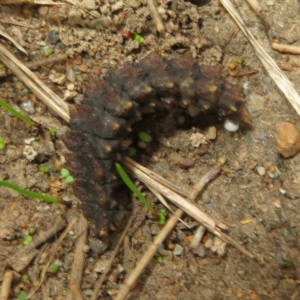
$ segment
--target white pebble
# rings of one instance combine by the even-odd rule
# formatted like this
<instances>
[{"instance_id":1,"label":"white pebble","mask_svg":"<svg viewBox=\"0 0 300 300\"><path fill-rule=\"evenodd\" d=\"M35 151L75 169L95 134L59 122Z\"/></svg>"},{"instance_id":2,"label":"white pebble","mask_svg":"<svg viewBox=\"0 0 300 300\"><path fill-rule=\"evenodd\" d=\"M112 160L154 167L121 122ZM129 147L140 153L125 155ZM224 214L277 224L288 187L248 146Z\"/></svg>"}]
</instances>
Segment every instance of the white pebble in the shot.
<instances>
[{"instance_id":1,"label":"white pebble","mask_svg":"<svg viewBox=\"0 0 300 300\"><path fill-rule=\"evenodd\" d=\"M193 147L197 148L201 145L203 144L206 145L208 143L205 135L204 135L200 133L193 133L190 138L191 144Z\"/></svg>"},{"instance_id":2,"label":"white pebble","mask_svg":"<svg viewBox=\"0 0 300 300\"><path fill-rule=\"evenodd\" d=\"M75 82L76 78L76 76L74 70L71 68L70 68L67 73L67 80L72 81L70 82Z\"/></svg>"},{"instance_id":3,"label":"white pebble","mask_svg":"<svg viewBox=\"0 0 300 300\"><path fill-rule=\"evenodd\" d=\"M25 111L29 113L33 113L35 112L34 105L33 101L29 100L30 101L22 102L20 105Z\"/></svg>"},{"instance_id":4,"label":"white pebble","mask_svg":"<svg viewBox=\"0 0 300 300\"><path fill-rule=\"evenodd\" d=\"M34 149L32 146L26 145L25 145L23 150L23 154L27 160L31 161L35 159L35 158L38 154Z\"/></svg>"},{"instance_id":5,"label":"white pebble","mask_svg":"<svg viewBox=\"0 0 300 300\"><path fill-rule=\"evenodd\" d=\"M287 193L285 189L281 188L279 188L280 193L284 195L288 194Z\"/></svg>"},{"instance_id":6,"label":"white pebble","mask_svg":"<svg viewBox=\"0 0 300 300\"><path fill-rule=\"evenodd\" d=\"M66 78L65 74L55 72L54 70L49 76L49 80L50 80L54 83L56 83L60 85L63 85L65 83L66 79Z\"/></svg>"},{"instance_id":7,"label":"white pebble","mask_svg":"<svg viewBox=\"0 0 300 300\"><path fill-rule=\"evenodd\" d=\"M63 100L66 101L68 101L72 99L76 96L77 96L77 92L75 91L66 90L64 94Z\"/></svg>"},{"instance_id":8,"label":"white pebble","mask_svg":"<svg viewBox=\"0 0 300 300\"><path fill-rule=\"evenodd\" d=\"M224 123L224 128L228 131L232 132L236 132L239 128L239 124L234 123L230 120L226 119Z\"/></svg>"},{"instance_id":9,"label":"white pebble","mask_svg":"<svg viewBox=\"0 0 300 300\"><path fill-rule=\"evenodd\" d=\"M31 138L24 139L24 143L28 145L29 145L33 142L35 141L35 137L31 137Z\"/></svg>"},{"instance_id":10,"label":"white pebble","mask_svg":"<svg viewBox=\"0 0 300 300\"><path fill-rule=\"evenodd\" d=\"M266 171L264 167L260 166L258 166L257 169L258 174L261 176L265 175Z\"/></svg>"},{"instance_id":11,"label":"white pebble","mask_svg":"<svg viewBox=\"0 0 300 300\"><path fill-rule=\"evenodd\" d=\"M181 255L182 251L183 251L183 247L181 245L177 244L176 243L174 250L174 255L177 256Z\"/></svg>"},{"instance_id":12,"label":"white pebble","mask_svg":"<svg viewBox=\"0 0 300 300\"><path fill-rule=\"evenodd\" d=\"M205 244L200 243L194 250L193 248L193 253L199 256L199 257L203 257L202 258L206 256L206 249L204 245Z\"/></svg>"}]
</instances>

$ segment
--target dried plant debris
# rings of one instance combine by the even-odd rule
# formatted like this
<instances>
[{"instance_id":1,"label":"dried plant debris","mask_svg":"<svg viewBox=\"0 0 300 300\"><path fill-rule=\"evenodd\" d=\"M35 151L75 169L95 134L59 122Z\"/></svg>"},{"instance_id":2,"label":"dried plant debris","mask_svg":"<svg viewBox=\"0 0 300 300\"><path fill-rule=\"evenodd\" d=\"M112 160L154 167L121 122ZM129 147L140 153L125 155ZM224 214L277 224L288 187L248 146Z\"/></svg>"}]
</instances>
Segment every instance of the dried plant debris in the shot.
<instances>
[{"instance_id":1,"label":"dried plant debris","mask_svg":"<svg viewBox=\"0 0 300 300\"><path fill-rule=\"evenodd\" d=\"M84 214L92 222L94 231L102 235L107 233L111 208L113 200L120 200L122 184L115 174L114 164L119 158L119 154L126 154L127 146L124 141L134 124L138 121L142 120L144 111L170 110L174 106L181 107L186 119L192 119L193 124L199 125L223 122L228 130L235 131L240 127L245 128L251 127L251 122L243 98L241 86L228 84L221 76L220 69L215 67L202 67L194 63L191 53L187 53L170 60L163 59L157 52L153 52L134 65L127 63L115 69L104 80L94 79L87 85L84 101L71 112L70 130L63 138L66 145L72 153L67 157L67 167L75 177L75 182L73 186L74 194L82 201Z\"/></svg>"}]
</instances>

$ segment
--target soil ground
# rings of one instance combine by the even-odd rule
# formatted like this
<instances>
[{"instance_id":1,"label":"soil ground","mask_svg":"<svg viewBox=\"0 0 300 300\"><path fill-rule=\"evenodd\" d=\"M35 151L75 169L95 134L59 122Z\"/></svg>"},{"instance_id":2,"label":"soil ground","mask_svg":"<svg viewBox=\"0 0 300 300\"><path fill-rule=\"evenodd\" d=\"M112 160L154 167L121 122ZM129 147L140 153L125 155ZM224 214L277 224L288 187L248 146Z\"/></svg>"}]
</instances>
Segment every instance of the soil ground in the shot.
<instances>
[{"instance_id":1,"label":"soil ground","mask_svg":"<svg viewBox=\"0 0 300 300\"><path fill-rule=\"evenodd\" d=\"M141 162L151 169L187 190L225 154L227 161L226 168L205 190L196 201L203 210L230 226L228 234L256 256L251 260L231 246L227 246L225 255L221 256L204 247L202 243L197 251L190 251L189 242L197 226L187 229L180 222L163 245L132 291L128 299L292 299L300 299L300 155L285 160L277 153L274 132L277 122L287 121L299 125L299 117L276 87L263 68L248 41L226 11L217 0L205 1L157 1L159 12L166 27L166 36L158 36L146 0L112 1L82 1L73 7L69 4L58 6L0 6L1 27L28 51L28 57L22 54L5 40L1 39L23 62L43 60L46 47L53 49L52 56L67 53L68 60L41 67L34 71L51 89L61 96L68 96L70 105L81 102L87 78L92 74L105 75L114 64L127 60L135 61L157 48L166 57L173 57L189 50L197 62L207 65L222 65L224 74L230 82L241 84L245 87L247 105L252 117L254 130L244 133L229 133L217 125L217 137L202 156L194 156L196 150L191 145L191 136L195 133L206 134L206 130L195 128L177 131L170 136L166 135L163 146L155 139L155 151L143 155ZM0 187L0 274L2 280L6 266L5 262L21 249L25 247L22 243L30 228L35 228L37 232L48 231L60 216L69 222L81 214L71 188L59 174L66 150L59 137L68 129L66 123L53 115L14 75L1 78L0 96L13 105L29 109L28 115L56 130L56 138L51 137L47 129L38 132L0 109L0 136L6 140L6 148L0 151L0 180L7 180L27 189L57 196L72 203L72 208L34 201L6 188ZM270 49L271 38L276 38L282 43L300 45L299 1L275 1L274 5L268 5L262 0L263 15L272 27L268 30L244 1L236 0L235 4L247 26L271 56L282 67L299 92L300 61L297 56L282 54ZM135 229L128 238L129 255L121 248L99 293L98 299L114 299L125 277L129 273L161 229L156 221L135 200L132 211L124 217L124 208L119 207L118 217L124 220L132 213L136 214ZM60 271L47 274L45 282L31 299L71 299L68 281L80 228L75 226L66 236L53 259ZM110 239L110 247L105 249L104 243L90 235L85 248L86 258L81 288L86 299L90 298L96 281L100 276L123 229L118 220ZM27 295L38 284L41 272L54 249L58 234L38 248L38 254L26 268L15 276L9 299L16 299L23 289ZM244 61L237 72L259 71L255 75L239 79L230 76L228 65L240 56ZM186 170L177 166L172 158L175 154L195 160L195 166ZM142 44L125 35L128 31L138 33L146 39ZM156 127L145 125L153 137L164 126L155 119ZM146 193L157 209L163 207L150 193ZM29 161L27 142L30 151L36 151L35 160ZM45 173L39 171L41 166L47 166L51 172ZM209 233L205 233L205 240L215 238ZM25 26L14 25L12 21L23 22ZM187 223L194 224L190 218L183 217Z\"/></svg>"}]
</instances>

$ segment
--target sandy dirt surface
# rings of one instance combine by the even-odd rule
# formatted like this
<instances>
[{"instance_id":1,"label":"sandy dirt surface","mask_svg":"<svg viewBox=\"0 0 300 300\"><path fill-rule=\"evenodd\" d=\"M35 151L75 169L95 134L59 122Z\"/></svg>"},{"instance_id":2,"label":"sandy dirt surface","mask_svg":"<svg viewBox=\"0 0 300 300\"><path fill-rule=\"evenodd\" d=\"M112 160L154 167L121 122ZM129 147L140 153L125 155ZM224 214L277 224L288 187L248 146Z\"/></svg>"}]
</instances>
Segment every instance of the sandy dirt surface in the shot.
<instances>
[{"instance_id":1,"label":"sandy dirt surface","mask_svg":"<svg viewBox=\"0 0 300 300\"><path fill-rule=\"evenodd\" d=\"M0 40L21 60L27 63L66 54L67 59L48 65L44 65L34 70L38 77L72 106L82 101L86 80L92 75L105 76L112 67L126 60L135 62L157 48L167 59L190 50L198 64L223 66L223 73L230 82L244 85L248 110L251 114L254 130L243 133L229 133L217 124L217 137L206 146L195 148L192 144L193 136L207 135L207 129L192 128L174 130L172 112L163 121L159 114L142 126L154 137L151 148L141 154L141 163L187 191L223 156L228 160L221 175L209 184L196 200L197 206L229 226L227 234L241 244L256 257L250 259L230 245L222 255L204 246L216 237L207 232L197 250L191 251L189 244L198 225L186 215L183 220L192 226L190 230L180 222L159 249L157 253L132 290L128 299L261 299L300 299L300 155L285 160L276 152L275 127L280 122L290 122L299 127L299 118L264 70L252 47L218 0L204 1L155 1L166 31L164 36L158 34L146 0L111 1L91 0L71 5L48 6L0 5L1 28L27 50L28 57L21 53L5 39ZM21 81L10 74L1 77L0 93L1 97L33 119L38 119L44 126L38 130L11 116L7 111L0 109L0 137L5 138L6 146L0 152L0 180L7 180L29 190L56 196L71 203L70 207L42 202L27 198L7 188L0 187L0 281L4 278L5 271L14 268L15 272L9 299L16 299L23 290L28 296L41 281L42 271L48 269L41 287L30 299L72 299L68 286L72 265L75 259L75 246L83 230L79 200L74 197L71 187L61 175L66 149L60 138L68 129L68 125L48 110ZM160 226L135 199L132 205L118 205L112 235L105 242L89 235L83 248L85 261L81 287L85 299L90 299L96 283L105 267L130 215L135 214L135 220L125 243L113 261L108 275L99 293L98 299L113 299L117 294L126 276L133 268L160 230ZM274 5L268 5L262 0L263 15L272 27L267 28L244 1L236 0L235 5L249 29L286 74L299 92L300 60L297 56L279 53L271 49L270 44L275 37L280 43L300 45L299 0L274 1ZM242 56L243 63L237 67L237 73L258 72L254 75L237 79L231 76L229 66ZM187 169L180 168L174 161L174 156L191 159L195 165ZM22 243L32 230L33 241L42 240L28 252ZM62 231L73 219L77 221L58 246L58 240ZM156 209L163 208L162 204L141 185ZM144 44L134 40L128 32L137 33L145 39ZM31 256L31 263L21 266L22 258ZM46 265L54 252L50 270ZM40 167L49 167L49 172L41 172ZM51 135L49 128L55 129L55 136ZM166 128L173 127L171 136Z\"/></svg>"}]
</instances>

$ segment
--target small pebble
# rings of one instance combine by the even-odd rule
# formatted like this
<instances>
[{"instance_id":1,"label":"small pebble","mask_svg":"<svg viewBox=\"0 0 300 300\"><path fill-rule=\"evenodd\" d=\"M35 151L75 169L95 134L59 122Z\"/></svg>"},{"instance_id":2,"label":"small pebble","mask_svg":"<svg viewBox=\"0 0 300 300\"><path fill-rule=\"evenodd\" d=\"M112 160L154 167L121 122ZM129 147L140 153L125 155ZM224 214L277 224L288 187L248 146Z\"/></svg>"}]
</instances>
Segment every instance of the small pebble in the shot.
<instances>
[{"instance_id":1,"label":"small pebble","mask_svg":"<svg viewBox=\"0 0 300 300\"><path fill-rule=\"evenodd\" d=\"M107 266L107 261L105 260L97 260L96 265L95 263L94 271L97 273L103 273L105 270Z\"/></svg>"},{"instance_id":2,"label":"small pebble","mask_svg":"<svg viewBox=\"0 0 300 300\"><path fill-rule=\"evenodd\" d=\"M35 137L31 137L31 138L24 139L24 143L28 145L29 145L33 142L34 142L36 138Z\"/></svg>"},{"instance_id":3,"label":"small pebble","mask_svg":"<svg viewBox=\"0 0 300 300\"><path fill-rule=\"evenodd\" d=\"M31 161L35 159L38 154L38 152L34 150L34 148L33 147L29 145L25 145L23 150L23 154L27 160Z\"/></svg>"},{"instance_id":4,"label":"small pebble","mask_svg":"<svg viewBox=\"0 0 300 300\"><path fill-rule=\"evenodd\" d=\"M30 101L22 102L20 105L26 112L31 113L33 113L31 114L35 113L34 105L33 101L29 100Z\"/></svg>"},{"instance_id":5,"label":"small pebble","mask_svg":"<svg viewBox=\"0 0 300 300\"><path fill-rule=\"evenodd\" d=\"M226 119L224 123L224 127L227 131L232 132L236 132L239 128L239 124L233 123L233 121Z\"/></svg>"},{"instance_id":6,"label":"small pebble","mask_svg":"<svg viewBox=\"0 0 300 300\"><path fill-rule=\"evenodd\" d=\"M90 241L89 245L90 249L94 255L96 255L103 249L105 245L104 246L103 242L97 239Z\"/></svg>"},{"instance_id":7,"label":"small pebble","mask_svg":"<svg viewBox=\"0 0 300 300\"><path fill-rule=\"evenodd\" d=\"M72 81L70 82L75 82L76 78L74 70L71 68L70 68L67 73L67 80Z\"/></svg>"},{"instance_id":8,"label":"small pebble","mask_svg":"<svg viewBox=\"0 0 300 300\"><path fill-rule=\"evenodd\" d=\"M48 38L49 42L52 44L56 44L60 39L59 35L56 33L51 31L50 33L49 31Z\"/></svg>"},{"instance_id":9,"label":"small pebble","mask_svg":"<svg viewBox=\"0 0 300 300\"><path fill-rule=\"evenodd\" d=\"M160 249L159 248L157 252L161 255L164 256L168 256L170 252L168 250L161 248Z\"/></svg>"},{"instance_id":10,"label":"small pebble","mask_svg":"<svg viewBox=\"0 0 300 300\"><path fill-rule=\"evenodd\" d=\"M50 80L54 83L58 83L56 84L62 85L64 84L66 80L66 76L64 74L58 73L54 71L49 75L49 80Z\"/></svg>"},{"instance_id":11,"label":"small pebble","mask_svg":"<svg viewBox=\"0 0 300 300\"><path fill-rule=\"evenodd\" d=\"M275 136L277 144L277 149L280 154L287 158L294 156L300 151L300 133L297 127L294 125L290 123L284 122L282 122L277 124L276 129L276 134Z\"/></svg>"},{"instance_id":12,"label":"small pebble","mask_svg":"<svg viewBox=\"0 0 300 300\"><path fill-rule=\"evenodd\" d=\"M243 84L243 93L246 97L249 93L250 89L250 85L251 85L249 80L247 79Z\"/></svg>"},{"instance_id":13,"label":"small pebble","mask_svg":"<svg viewBox=\"0 0 300 300\"><path fill-rule=\"evenodd\" d=\"M260 176L264 176L266 172L265 168L261 166L258 166L257 169L257 171Z\"/></svg>"},{"instance_id":14,"label":"small pebble","mask_svg":"<svg viewBox=\"0 0 300 300\"><path fill-rule=\"evenodd\" d=\"M275 2L277 1L273 0L266 0L266 4L269 6L271 6L275 5Z\"/></svg>"},{"instance_id":15,"label":"small pebble","mask_svg":"<svg viewBox=\"0 0 300 300\"><path fill-rule=\"evenodd\" d=\"M209 238L205 241L204 246L207 248L211 248L213 245L213 240L210 238Z\"/></svg>"},{"instance_id":16,"label":"small pebble","mask_svg":"<svg viewBox=\"0 0 300 300\"><path fill-rule=\"evenodd\" d=\"M205 136L207 140L212 140L216 139L217 133L216 127L212 126L210 127L209 127Z\"/></svg>"},{"instance_id":17,"label":"small pebble","mask_svg":"<svg viewBox=\"0 0 300 300\"><path fill-rule=\"evenodd\" d=\"M193 160L189 158L185 158L177 155L172 157L173 161L181 168L183 169L187 169L194 166L195 163L194 160Z\"/></svg>"},{"instance_id":18,"label":"small pebble","mask_svg":"<svg viewBox=\"0 0 300 300\"><path fill-rule=\"evenodd\" d=\"M66 90L64 94L63 99L64 101L68 101L72 99L77 96L77 92L75 91Z\"/></svg>"},{"instance_id":19,"label":"small pebble","mask_svg":"<svg viewBox=\"0 0 300 300\"><path fill-rule=\"evenodd\" d=\"M42 204L43 205L40 205L36 206L37 211L41 212L45 212L49 210L50 210L50 206Z\"/></svg>"},{"instance_id":20,"label":"small pebble","mask_svg":"<svg viewBox=\"0 0 300 300\"><path fill-rule=\"evenodd\" d=\"M194 250L193 248L193 253L199 256L199 257L203 257L202 258L206 256L206 249L203 243L200 243Z\"/></svg>"},{"instance_id":21,"label":"small pebble","mask_svg":"<svg viewBox=\"0 0 300 300\"><path fill-rule=\"evenodd\" d=\"M83 291L84 295L88 297L92 296L93 294L93 290L89 289L87 289Z\"/></svg>"},{"instance_id":22,"label":"small pebble","mask_svg":"<svg viewBox=\"0 0 300 300\"><path fill-rule=\"evenodd\" d=\"M198 148L200 145L205 144L203 145L207 144L207 140L205 136L206 135L204 135L200 133L193 133L190 138L191 144L193 147Z\"/></svg>"},{"instance_id":23,"label":"small pebble","mask_svg":"<svg viewBox=\"0 0 300 300\"><path fill-rule=\"evenodd\" d=\"M181 255L182 252L184 248L180 245L178 244L176 244L174 250L173 254L177 256Z\"/></svg>"}]
</instances>

